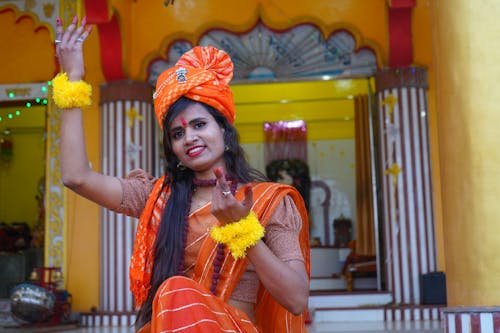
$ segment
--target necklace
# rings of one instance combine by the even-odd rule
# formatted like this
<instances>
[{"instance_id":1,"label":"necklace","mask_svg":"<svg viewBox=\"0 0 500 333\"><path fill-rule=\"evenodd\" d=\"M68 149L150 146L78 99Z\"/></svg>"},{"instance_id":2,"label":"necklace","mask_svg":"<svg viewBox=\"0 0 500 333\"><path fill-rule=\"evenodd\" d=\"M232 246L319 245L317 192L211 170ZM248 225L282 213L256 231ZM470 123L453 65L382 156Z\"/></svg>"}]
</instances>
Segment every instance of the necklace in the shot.
<instances>
[{"instance_id":1,"label":"necklace","mask_svg":"<svg viewBox=\"0 0 500 333\"><path fill-rule=\"evenodd\" d=\"M216 179L200 179L194 178L192 191L189 192L187 200L187 205L185 214L182 238L182 248L184 249L184 253L179 263L179 266L177 270L178 274L180 275L183 269L184 257L185 253L185 249L187 241L187 236L189 228L189 224L188 220L192 202L193 194L197 187L212 187L216 185ZM214 260L214 267L210 289L211 293L216 295L216 289L223 261L224 260L225 244L217 244L216 256ZM238 182L231 177L225 177L230 183L230 189L233 194L235 194Z\"/></svg>"}]
</instances>

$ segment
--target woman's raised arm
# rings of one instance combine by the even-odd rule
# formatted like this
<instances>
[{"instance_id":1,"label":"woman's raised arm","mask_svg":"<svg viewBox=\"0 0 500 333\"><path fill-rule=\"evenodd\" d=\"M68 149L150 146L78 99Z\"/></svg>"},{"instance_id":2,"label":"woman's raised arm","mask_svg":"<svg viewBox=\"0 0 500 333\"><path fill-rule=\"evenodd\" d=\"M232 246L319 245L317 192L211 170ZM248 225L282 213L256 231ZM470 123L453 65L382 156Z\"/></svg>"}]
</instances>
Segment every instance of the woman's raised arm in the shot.
<instances>
[{"instance_id":1,"label":"woman's raised arm","mask_svg":"<svg viewBox=\"0 0 500 333\"><path fill-rule=\"evenodd\" d=\"M77 92L83 95L88 94L84 85L78 86L74 83L80 83L84 76L83 44L90 33L91 27L86 27L86 21L84 17L78 26L78 20L77 16L65 30L59 17L56 23L56 52L63 74L59 74L59 79L53 79L54 91L54 102L62 101L58 106L63 109L61 117L60 143L61 163L61 174L64 185L75 192L100 205L110 208L115 208L120 205L122 198L122 190L120 182L117 178L101 174L93 170L88 160L85 141L82 113L83 103L77 99L73 98L68 94Z\"/></svg>"}]
</instances>

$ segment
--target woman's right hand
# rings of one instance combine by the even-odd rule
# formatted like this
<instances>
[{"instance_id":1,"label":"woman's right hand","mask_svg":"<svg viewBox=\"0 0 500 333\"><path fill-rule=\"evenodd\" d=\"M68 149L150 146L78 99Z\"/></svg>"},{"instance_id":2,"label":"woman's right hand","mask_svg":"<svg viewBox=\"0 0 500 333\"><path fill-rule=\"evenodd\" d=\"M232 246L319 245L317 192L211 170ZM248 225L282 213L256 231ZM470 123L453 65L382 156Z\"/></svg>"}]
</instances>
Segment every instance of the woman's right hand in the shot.
<instances>
[{"instance_id":1,"label":"woman's right hand","mask_svg":"<svg viewBox=\"0 0 500 333\"><path fill-rule=\"evenodd\" d=\"M215 168L213 171L217 179L217 183L212 192L211 207L211 212L218 220L223 225L238 221L246 216L250 213L253 202L253 191L250 184L245 184L243 189L245 196L242 201L238 201L232 193L231 195L230 186L226 180L223 168Z\"/></svg>"},{"instance_id":2,"label":"woman's right hand","mask_svg":"<svg viewBox=\"0 0 500 333\"><path fill-rule=\"evenodd\" d=\"M55 40L57 57L63 71L67 74L70 81L77 81L82 79L84 75L83 47L83 43L90 33L91 29L91 26L86 27L86 17L83 18L79 27L78 24L78 18L76 15L69 26L64 30L61 20L57 17L56 24L56 38Z\"/></svg>"}]
</instances>

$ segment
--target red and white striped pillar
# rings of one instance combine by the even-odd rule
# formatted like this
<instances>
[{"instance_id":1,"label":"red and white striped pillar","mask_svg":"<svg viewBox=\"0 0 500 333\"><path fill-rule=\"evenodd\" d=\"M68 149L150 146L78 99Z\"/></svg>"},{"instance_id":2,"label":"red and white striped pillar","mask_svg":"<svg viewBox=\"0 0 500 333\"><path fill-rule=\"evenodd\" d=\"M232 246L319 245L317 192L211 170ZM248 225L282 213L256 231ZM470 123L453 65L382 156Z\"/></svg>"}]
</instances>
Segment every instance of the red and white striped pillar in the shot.
<instances>
[{"instance_id":1,"label":"red and white striped pillar","mask_svg":"<svg viewBox=\"0 0 500 333\"><path fill-rule=\"evenodd\" d=\"M101 111L102 173L124 178L132 169L141 168L150 172L154 172L154 158L157 147L155 136L156 119L153 111L151 87L146 82L122 81L114 81L101 86ZM132 251L137 219L103 209L101 221L101 272L100 295L100 310L111 313L133 311L133 300L129 287L129 262Z\"/></svg>"},{"instance_id":2,"label":"red and white striped pillar","mask_svg":"<svg viewBox=\"0 0 500 333\"><path fill-rule=\"evenodd\" d=\"M376 74L376 83L378 103L378 120L380 147L380 167L381 173L383 222L385 253L386 281L387 289L393 293L393 299L395 304L421 304L421 275L436 270L436 256L431 173L430 161L427 97L427 71L422 68L384 69Z\"/></svg>"}]
</instances>

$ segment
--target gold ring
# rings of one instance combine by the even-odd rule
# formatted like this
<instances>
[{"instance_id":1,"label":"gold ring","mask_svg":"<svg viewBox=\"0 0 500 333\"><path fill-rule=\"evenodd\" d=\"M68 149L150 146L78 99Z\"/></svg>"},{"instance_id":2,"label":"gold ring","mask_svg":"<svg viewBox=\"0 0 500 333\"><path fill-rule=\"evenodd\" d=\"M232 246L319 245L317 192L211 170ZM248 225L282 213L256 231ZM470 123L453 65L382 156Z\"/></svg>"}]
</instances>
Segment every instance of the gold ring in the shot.
<instances>
[{"instance_id":1,"label":"gold ring","mask_svg":"<svg viewBox=\"0 0 500 333\"><path fill-rule=\"evenodd\" d=\"M225 197L231 194L231 191L222 191L222 195Z\"/></svg>"}]
</instances>

